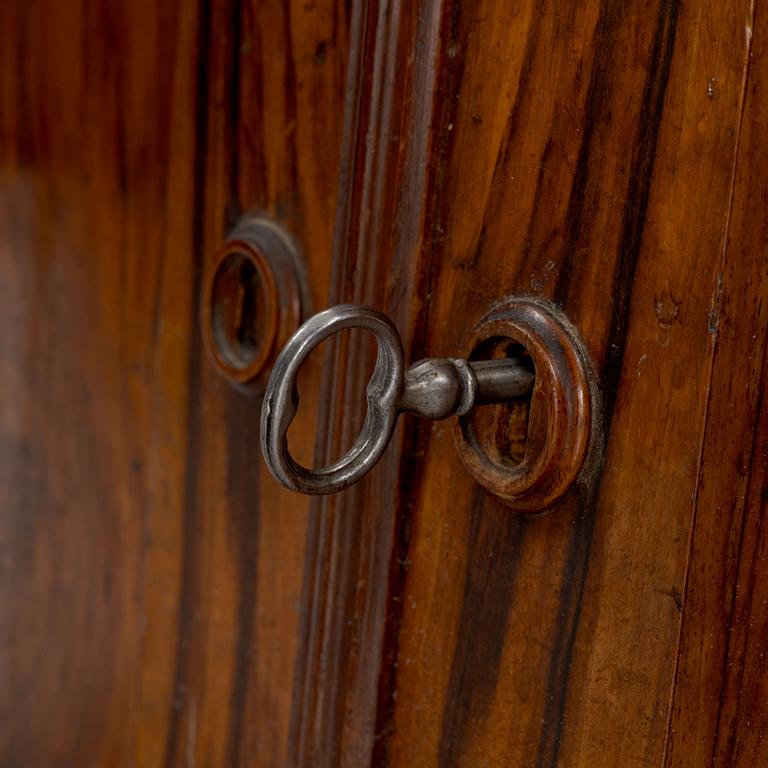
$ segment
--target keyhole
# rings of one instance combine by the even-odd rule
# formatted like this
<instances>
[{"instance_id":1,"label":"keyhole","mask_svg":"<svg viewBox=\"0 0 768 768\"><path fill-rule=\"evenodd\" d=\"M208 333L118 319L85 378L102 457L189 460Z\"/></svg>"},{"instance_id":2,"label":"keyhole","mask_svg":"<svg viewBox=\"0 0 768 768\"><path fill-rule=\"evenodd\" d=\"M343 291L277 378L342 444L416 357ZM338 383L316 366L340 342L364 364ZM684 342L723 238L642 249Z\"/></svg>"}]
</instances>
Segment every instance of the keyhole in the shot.
<instances>
[{"instance_id":1,"label":"keyhole","mask_svg":"<svg viewBox=\"0 0 768 768\"><path fill-rule=\"evenodd\" d=\"M243 393L253 395L262 392L273 364L286 341L299 325L304 311L309 305L309 291L305 279L305 268L295 243L278 223L261 214L252 213L244 216L208 262L202 285L200 315L203 339L210 361L216 370Z\"/></svg>"},{"instance_id":2,"label":"keyhole","mask_svg":"<svg viewBox=\"0 0 768 768\"><path fill-rule=\"evenodd\" d=\"M512 468L520 464L537 439L531 433L531 394L506 403L476 409L467 417L471 422L478 440L483 444L483 450L501 464ZM471 359L476 360L510 358L532 370L536 371L531 356L524 346L513 340L505 337L490 337L471 354Z\"/></svg>"},{"instance_id":3,"label":"keyhole","mask_svg":"<svg viewBox=\"0 0 768 768\"><path fill-rule=\"evenodd\" d=\"M249 261L244 261L241 265L239 271L239 282L237 324L236 335L239 345L243 348L255 348L257 344L256 336L257 314L258 310L257 303L257 294L259 290L259 281L255 266Z\"/></svg>"},{"instance_id":4,"label":"keyhole","mask_svg":"<svg viewBox=\"0 0 768 768\"><path fill-rule=\"evenodd\" d=\"M216 354L230 367L236 370L244 370L269 351L266 347L272 345L274 333L274 322L270 300L260 267L248 253L233 252L222 261L217 270L212 283L210 308L212 334Z\"/></svg>"}]
</instances>

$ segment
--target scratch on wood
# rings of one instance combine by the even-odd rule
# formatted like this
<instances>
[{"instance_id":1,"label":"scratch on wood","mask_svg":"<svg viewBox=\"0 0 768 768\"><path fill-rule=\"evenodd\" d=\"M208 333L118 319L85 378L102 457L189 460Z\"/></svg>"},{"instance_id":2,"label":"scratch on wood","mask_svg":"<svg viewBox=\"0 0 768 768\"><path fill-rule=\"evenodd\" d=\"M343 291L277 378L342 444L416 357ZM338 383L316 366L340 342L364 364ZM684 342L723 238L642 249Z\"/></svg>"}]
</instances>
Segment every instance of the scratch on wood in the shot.
<instances>
[{"instance_id":1,"label":"scratch on wood","mask_svg":"<svg viewBox=\"0 0 768 768\"><path fill-rule=\"evenodd\" d=\"M718 329L722 302L723 272L717 272L715 289L708 318L708 330L710 334L716 334Z\"/></svg>"}]
</instances>

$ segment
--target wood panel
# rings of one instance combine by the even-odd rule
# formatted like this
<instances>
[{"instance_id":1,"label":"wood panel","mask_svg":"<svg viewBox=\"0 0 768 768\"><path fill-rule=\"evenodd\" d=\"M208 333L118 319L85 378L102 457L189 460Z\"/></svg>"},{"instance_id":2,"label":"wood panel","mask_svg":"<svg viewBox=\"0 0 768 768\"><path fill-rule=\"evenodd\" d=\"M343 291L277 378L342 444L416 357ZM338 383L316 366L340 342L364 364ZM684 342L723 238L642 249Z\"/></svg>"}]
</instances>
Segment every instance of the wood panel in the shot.
<instances>
[{"instance_id":1,"label":"wood panel","mask_svg":"<svg viewBox=\"0 0 768 768\"><path fill-rule=\"evenodd\" d=\"M145 718L155 719L152 695L139 676L142 656L151 646L151 626L145 634L142 605L148 593L172 608L178 598L178 583L161 595L162 586L143 578L143 560L155 545L144 525L153 509L171 518L180 507L185 474L187 414L191 407L185 381L191 338L193 255L200 247L192 241L196 186L193 161L198 138L196 56L200 23L196 9L182 16L173 4L160 15L150 3L126 6L6 3L2 11L2 140L1 260L2 268L2 511L2 703L0 763L7 765L124 765L134 762ZM173 709L171 696L163 699L163 712Z\"/></svg>"},{"instance_id":2,"label":"wood panel","mask_svg":"<svg viewBox=\"0 0 768 768\"><path fill-rule=\"evenodd\" d=\"M740 523L708 507L713 526L701 528L702 446L709 432L713 454L728 434L722 403L735 386L758 382L764 303L762 228L746 236L748 219L761 204L760 108L747 102L755 6L747 0L682 4L674 0L535 3L447 2L426 4L366 3L353 36L363 47L350 66L363 83L348 125L347 170L334 259L336 300L366 300L388 311L401 328L410 359L457 354L470 327L496 299L511 292L546 296L561 305L581 330L596 363L603 395L606 442L603 470L593 487L572 495L549 517L521 521L475 486L458 462L447 425L408 421L379 468L360 486L322 504L310 577L306 687L302 719L306 727L295 764L326 765L659 765L677 753L666 733L712 713L695 698L695 674L678 714L671 708L678 646L684 607L713 581L705 549L690 545L692 532L720 547L711 557L723 557L722 532L740 539ZM335 439L354 432L362 389L361 348L341 348L325 381L332 402L325 431ZM744 301L741 328L759 337L715 355L726 282L730 273L735 308ZM738 409L733 454L749 449L755 410L748 396ZM739 579L748 581L759 561L759 513L755 511ZM745 200L744 246L727 249L736 198ZM701 645L711 632L705 610L691 609L690 643ZM743 156L752 182L733 175L741 135L755 137ZM743 635L733 652L758 662L760 645ZM739 610L761 621L753 589ZM742 738L759 742L751 726L741 725ZM679 765L702 764L680 750ZM333 441L319 459L339 454ZM734 694L724 713L740 705Z\"/></svg>"},{"instance_id":3,"label":"wood panel","mask_svg":"<svg viewBox=\"0 0 768 768\"><path fill-rule=\"evenodd\" d=\"M258 208L272 213L296 234L310 264L316 302L326 295L341 136L341 108L348 44L347 7L341 0L316 2L82 3L4 3L0 15L0 436L0 765L283 765L287 746L306 530L307 500L280 490L263 469L258 450L258 400L236 393L212 372L201 349L198 300L202 269L240 212ZM307 461L314 447L313 412L303 413L294 450ZM316 394L321 372L316 364L302 384Z\"/></svg>"},{"instance_id":4,"label":"wood panel","mask_svg":"<svg viewBox=\"0 0 768 768\"><path fill-rule=\"evenodd\" d=\"M765 19L752 0L463 1L228 0L222 3L6 3L0 11L0 669L0 765L568 766L761 764L766 758L765 659L766 276ZM255 208L270 212L296 234L310 265L314 303L363 300L387 311L402 331L408 357L457 354L472 323L503 293L528 293L554 299L576 321L596 361L605 407L606 451L600 479L547 517L521 521L475 486L458 461L447 425L405 420L377 471L345 494L312 502L277 489L258 457L258 399L235 392L211 371L199 343L198 299L204 266L239 214ZM354 335L307 365L292 450L301 461L327 463L358 429L370 348ZM340 155L343 162L331 268L331 243Z\"/></svg>"},{"instance_id":5,"label":"wood panel","mask_svg":"<svg viewBox=\"0 0 768 768\"><path fill-rule=\"evenodd\" d=\"M364 2L354 4L345 121L345 134L329 303L350 301L385 307L401 331L407 348L413 330L414 296L418 283L415 272L423 229L433 109L438 100L432 75L439 46L442 4ZM298 669L289 765L321 766L381 764L374 737L378 727L378 687L391 632L396 630L397 611L386 605L390 580L398 578L391 555L400 546L399 500L408 487L398 470L402 432L398 430L387 453L375 471L346 492L315 500L309 534L303 600L301 665ZM350 445L361 425L373 351L365 338L351 336L330 347L320 402L316 466L327 466Z\"/></svg>"},{"instance_id":6,"label":"wood panel","mask_svg":"<svg viewBox=\"0 0 768 768\"><path fill-rule=\"evenodd\" d=\"M743 59L743 91L737 153L717 293L710 320L715 346L688 570L684 612L668 737L665 766L711 765L756 766L768 763L768 673L765 662L768 649L765 515L768 462L768 356L768 223L765 204L768 199L768 155L765 141L768 125L765 94L768 83L767 19L762 7L743 24L748 56Z\"/></svg>"},{"instance_id":7,"label":"wood panel","mask_svg":"<svg viewBox=\"0 0 768 768\"><path fill-rule=\"evenodd\" d=\"M446 441L433 431L423 469L426 479L414 511L398 658L392 765L616 765L661 763L679 626L713 347L709 316L717 296L743 95L750 4L608 3L534 10L507 56L488 56L489 35L514 23L511 6L462 7L454 44L467 53L451 87L462 96L453 115L447 189L439 209L450 225L431 287L429 354L463 333L457 321L480 312L499 290L540 292L561 303L584 335L597 363L604 400L607 441L603 472L592 493L571 500L549 518L523 524L464 482ZM510 110L494 120L472 85L503 80ZM487 163L480 162L467 137L480 133L474 145L486 148ZM467 189L477 189L476 205L467 205ZM452 488L450 504L439 489Z\"/></svg>"}]
</instances>

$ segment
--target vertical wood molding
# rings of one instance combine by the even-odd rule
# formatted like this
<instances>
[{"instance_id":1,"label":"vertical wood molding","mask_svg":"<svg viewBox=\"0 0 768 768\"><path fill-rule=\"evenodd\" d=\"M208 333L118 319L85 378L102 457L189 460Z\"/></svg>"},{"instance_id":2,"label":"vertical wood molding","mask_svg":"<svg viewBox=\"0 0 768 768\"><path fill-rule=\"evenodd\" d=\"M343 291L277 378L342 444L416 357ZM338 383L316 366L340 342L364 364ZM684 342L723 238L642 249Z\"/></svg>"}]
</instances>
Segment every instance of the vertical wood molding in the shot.
<instances>
[{"instance_id":1,"label":"vertical wood molding","mask_svg":"<svg viewBox=\"0 0 768 768\"><path fill-rule=\"evenodd\" d=\"M402 333L407 357L411 351L418 290L419 260L426 207L438 52L444 3L413 3L372 0L357 4L352 22L341 181L336 225L329 305L345 302L367 303L387 312ZM373 760L378 716L380 681L385 664L390 575L397 571L395 544L401 536L397 489L403 432L399 431L376 470L343 494L315 499L308 537L302 610L302 635L295 682L289 765L296 766L364 766ZM316 464L325 465L336 459L353 439L361 424L371 352L366 339L353 336L331 342L320 404Z\"/></svg>"}]
</instances>

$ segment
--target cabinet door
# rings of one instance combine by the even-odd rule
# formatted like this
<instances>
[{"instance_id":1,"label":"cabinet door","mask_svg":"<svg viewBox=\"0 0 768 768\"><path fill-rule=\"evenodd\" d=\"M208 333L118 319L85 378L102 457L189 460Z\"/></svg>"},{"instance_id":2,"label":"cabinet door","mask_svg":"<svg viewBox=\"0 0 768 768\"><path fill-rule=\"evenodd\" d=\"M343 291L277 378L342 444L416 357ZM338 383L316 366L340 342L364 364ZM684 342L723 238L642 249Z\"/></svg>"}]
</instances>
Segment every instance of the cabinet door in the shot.
<instances>
[{"instance_id":1,"label":"cabinet door","mask_svg":"<svg viewBox=\"0 0 768 768\"><path fill-rule=\"evenodd\" d=\"M541 518L522 518L488 495L462 467L446 424L404 419L394 445L373 473L345 493L316 502L304 609L303 692L292 741L295 765L458 766L757 766L768 762L768 713L765 496L768 411L766 407L768 120L767 18L748 0L706 2L513 2L509 0L358 4L351 29L360 46L350 60L347 174L341 188L331 302L361 301L385 310L404 336L407 359L458 354L472 325L505 294L530 294L558 303L581 332L594 361L603 403L602 472ZM351 346L338 355L326 382L320 431L339 440L359 426L349 393L363 400L367 348ZM332 438L323 459L339 454Z\"/></svg>"},{"instance_id":2,"label":"cabinet door","mask_svg":"<svg viewBox=\"0 0 768 768\"><path fill-rule=\"evenodd\" d=\"M215 373L204 352L199 319L203 276L226 234L243 213L263 210L292 232L304 252L316 307L326 300L340 149L348 42L347 3L334 0L287 4L279 0L200 2L9 0L0 4L0 766L284 766L288 741L307 520L307 500L276 488L262 463L258 446L259 398L241 394ZM315 439L312 411L302 412L294 448L309 462ZM321 369L316 364L302 381L308 393L318 389Z\"/></svg>"},{"instance_id":3,"label":"cabinet door","mask_svg":"<svg viewBox=\"0 0 768 768\"><path fill-rule=\"evenodd\" d=\"M768 527L763 525L768 485L768 148L768 18L754 0L413 0L201 0L197 3L8 1L0 9L0 765L477 768L753 767L768 763ZM259 390L233 386L216 373L204 349L205 276L232 227L254 210L272 218L293 236L305 261L312 307L361 301L387 313L403 336L406 360L461 355L470 329L495 301L512 294L557 303L586 340L602 402L600 470L540 517L521 517L490 495L463 469L447 423L403 418L387 453L369 476L340 494L309 498L281 489L259 456ZM290 448L305 465L326 463L340 454L360 428L373 349L355 334L307 362ZM525 419L510 426L518 443L527 438Z\"/></svg>"}]
</instances>

